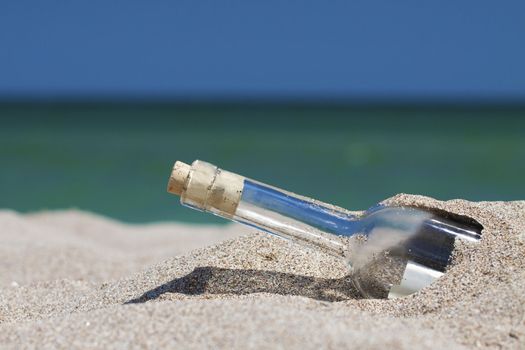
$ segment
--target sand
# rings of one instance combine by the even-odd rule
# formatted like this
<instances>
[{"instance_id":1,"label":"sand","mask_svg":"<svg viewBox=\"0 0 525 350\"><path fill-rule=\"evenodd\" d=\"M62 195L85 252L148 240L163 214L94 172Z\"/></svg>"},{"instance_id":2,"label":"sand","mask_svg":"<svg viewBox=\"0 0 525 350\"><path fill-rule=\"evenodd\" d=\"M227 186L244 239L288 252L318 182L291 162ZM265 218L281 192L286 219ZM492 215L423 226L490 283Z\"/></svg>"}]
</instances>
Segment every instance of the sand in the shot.
<instances>
[{"instance_id":1,"label":"sand","mask_svg":"<svg viewBox=\"0 0 525 350\"><path fill-rule=\"evenodd\" d=\"M409 297L393 300L361 300L348 280L344 263L321 252L312 251L238 225L219 227L202 227L174 224L127 225L90 214L74 211L23 215L12 212L0 212L0 272L0 345L2 349L37 348L238 348L289 349L340 348L404 349L525 348L525 202L471 202L460 200L443 202L420 196L399 195L386 202L445 210L474 219L484 226L480 244L458 244L452 266L442 278L429 287Z\"/></svg>"},{"instance_id":2,"label":"sand","mask_svg":"<svg viewBox=\"0 0 525 350\"><path fill-rule=\"evenodd\" d=\"M100 283L112 279L126 276L158 261L231 238L238 237L241 233L237 225L225 225L220 228L215 226L172 224L129 225L90 213L73 210L20 215L11 211L0 211L0 262L0 287L15 285L25 285L32 282L49 281L63 279L82 280Z\"/></svg>"}]
</instances>

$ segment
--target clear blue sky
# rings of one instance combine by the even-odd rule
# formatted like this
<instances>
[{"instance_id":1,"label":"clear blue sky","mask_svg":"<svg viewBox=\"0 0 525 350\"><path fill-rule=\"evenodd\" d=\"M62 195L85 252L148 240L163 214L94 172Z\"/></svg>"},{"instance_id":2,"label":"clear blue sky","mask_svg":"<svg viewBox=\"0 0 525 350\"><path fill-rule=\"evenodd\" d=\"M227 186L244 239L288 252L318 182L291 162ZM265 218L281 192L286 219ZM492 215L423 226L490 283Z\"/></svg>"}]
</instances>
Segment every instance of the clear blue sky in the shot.
<instances>
[{"instance_id":1,"label":"clear blue sky","mask_svg":"<svg viewBox=\"0 0 525 350\"><path fill-rule=\"evenodd\" d=\"M281 0L277 1L185 0L153 1L113 0L2 0L0 4L0 96L98 96L229 97L276 97L399 98L510 99L525 100L525 1L399 1L385 0L333 1Z\"/></svg>"}]
</instances>

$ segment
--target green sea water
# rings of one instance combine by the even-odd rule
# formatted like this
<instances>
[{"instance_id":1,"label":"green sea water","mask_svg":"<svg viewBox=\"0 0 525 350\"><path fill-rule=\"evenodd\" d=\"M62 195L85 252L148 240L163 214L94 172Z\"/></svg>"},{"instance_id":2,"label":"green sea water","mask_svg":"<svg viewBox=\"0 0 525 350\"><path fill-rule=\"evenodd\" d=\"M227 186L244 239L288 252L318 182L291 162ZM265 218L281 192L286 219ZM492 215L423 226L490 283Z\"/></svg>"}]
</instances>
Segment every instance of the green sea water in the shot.
<instances>
[{"instance_id":1,"label":"green sea water","mask_svg":"<svg viewBox=\"0 0 525 350\"><path fill-rule=\"evenodd\" d=\"M396 193L417 193L441 199L465 198L471 200L508 200L525 199L525 107L497 106L368 106L278 104L274 105L252 104L80 103L38 104L0 103L0 207L24 212L50 209L77 208L91 211L129 222L174 221L217 223L223 220L179 206L177 198L165 192L168 176L175 160L190 162L196 159L206 160L234 172L292 191L351 209L365 209Z\"/></svg>"}]
</instances>

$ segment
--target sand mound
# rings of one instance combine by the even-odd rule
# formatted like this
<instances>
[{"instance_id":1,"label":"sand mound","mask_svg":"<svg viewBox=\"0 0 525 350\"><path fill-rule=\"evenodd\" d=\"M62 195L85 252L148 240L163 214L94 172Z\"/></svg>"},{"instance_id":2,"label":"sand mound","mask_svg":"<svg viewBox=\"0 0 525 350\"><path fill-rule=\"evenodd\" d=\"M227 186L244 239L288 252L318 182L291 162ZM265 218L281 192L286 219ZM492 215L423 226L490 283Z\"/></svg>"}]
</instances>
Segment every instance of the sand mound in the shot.
<instances>
[{"instance_id":1,"label":"sand mound","mask_svg":"<svg viewBox=\"0 0 525 350\"><path fill-rule=\"evenodd\" d=\"M182 254L198 248L217 243L223 240L239 236L239 228L235 225L224 225L223 227L176 224L161 224L129 225L93 214L74 210L67 210L23 215L10 211L0 211L0 278L0 287L15 285L25 285L32 282L47 281L62 279L82 280L94 282L103 282L110 279L122 277L141 270L151 264L169 257Z\"/></svg>"},{"instance_id":2,"label":"sand mound","mask_svg":"<svg viewBox=\"0 0 525 350\"><path fill-rule=\"evenodd\" d=\"M387 201L448 211L473 218L484 226L481 244L462 244L457 247L453 266L436 284L412 296L395 300L360 300L348 280L344 264L332 257L296 246L273 237L254 233L170 259L129 277L98 282L85 276L102 277L105 264L91 266L91 273L85 274L81 268L77 277L55 265L36 282L6 287L0 290L0 342L3 348L38 347L116 348L135 347L228 348L444 348L505 347L522 348L525 343L525 202L493 202L473 203L460 200L441 202L418 196L399 195ZM77 236L81 234L102 249L120 249L119 240L107 235L96 235L86 228L99 219L87 216L74 220L70 213L28 217L5 213L0 216L1 236L5 231L5 222L16 221L23 228L19 245L11 248L15 255L24 247L36 254L39 248L30 238L32 231L46 237L49 231L69 231L78 224ZM46 266L31 266L33 262L12 256L24 269L2 267L3 271L11 271L11 277L23 280L20 274L33 268L43 271ZM83 254L67 257L80 267L95 263ZM120 234L137 232L149 228L122 225ZM189 238L197 236L199 228L185 227ZM62 248L70 243L67 239L57 238L54 244ZM226 229L248 234L254 231L236 226ZM127 258L140 256L144 252L138 249L133 255L128 249ZM52 269L57 269L62 275L55 278ZM2 252L4 260L9 251L9 245ZM52 250L44 250L42 254L57 254Z\"/></svg>"}]
</instances>

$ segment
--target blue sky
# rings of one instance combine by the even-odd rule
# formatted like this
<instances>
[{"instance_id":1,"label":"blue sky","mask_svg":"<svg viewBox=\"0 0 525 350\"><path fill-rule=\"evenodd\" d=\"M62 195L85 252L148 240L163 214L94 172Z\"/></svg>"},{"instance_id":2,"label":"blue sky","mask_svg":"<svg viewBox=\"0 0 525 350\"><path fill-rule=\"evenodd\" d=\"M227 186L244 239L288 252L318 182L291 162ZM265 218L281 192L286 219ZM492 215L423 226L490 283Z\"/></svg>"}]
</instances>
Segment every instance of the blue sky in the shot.
<instances>
[{"instance_id":1,"label":"blue sky","mask_svg":"<svg viewBox=\"0 0 525 350\"><path fill-rule=\"evenodd\" d=\"M400 99L464 99L525 100L525 1L370 1L298 1L294 0L236 1L202 1L64 0L8 0L0 2L0 96L65 97L99 96L201 98L285 97Z\"/></svg>"}]
</instances>

